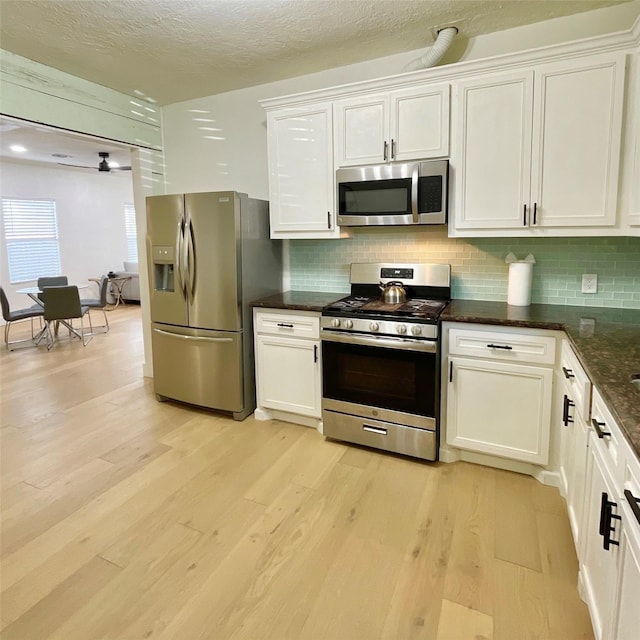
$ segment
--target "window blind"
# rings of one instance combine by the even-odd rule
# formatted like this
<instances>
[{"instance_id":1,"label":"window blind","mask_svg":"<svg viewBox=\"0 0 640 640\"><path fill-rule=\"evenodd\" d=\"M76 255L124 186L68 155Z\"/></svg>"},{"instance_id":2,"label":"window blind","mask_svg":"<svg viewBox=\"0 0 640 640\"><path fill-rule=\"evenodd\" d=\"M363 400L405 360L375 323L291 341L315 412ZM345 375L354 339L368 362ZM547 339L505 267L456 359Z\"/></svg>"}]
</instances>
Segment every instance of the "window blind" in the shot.
<instances>
[{"instance_id":1,"label":"window blind","mask_svg":"<svg viewBox=\"0 0 640 640\"><path fill-rule=\"evenodd\" d=\"M136 226L135 209L133 203L125 203L124 207L125 219L125 229L127 241L127 260L130 262L138 262L137 241L137 233Z\"/></svg>"},{"instance_id":2,"label":"window blind","mask_svg":"<svg viewBox=\"0 0 640 640\"><path fill-rule=\"evenodd\" d=\"M43 276L55 276L61 274L56 208L55 200L23 200L2 198L2 207L8 262L10 283L17 283L35 280Z\"/></svg>"}]
</instances>

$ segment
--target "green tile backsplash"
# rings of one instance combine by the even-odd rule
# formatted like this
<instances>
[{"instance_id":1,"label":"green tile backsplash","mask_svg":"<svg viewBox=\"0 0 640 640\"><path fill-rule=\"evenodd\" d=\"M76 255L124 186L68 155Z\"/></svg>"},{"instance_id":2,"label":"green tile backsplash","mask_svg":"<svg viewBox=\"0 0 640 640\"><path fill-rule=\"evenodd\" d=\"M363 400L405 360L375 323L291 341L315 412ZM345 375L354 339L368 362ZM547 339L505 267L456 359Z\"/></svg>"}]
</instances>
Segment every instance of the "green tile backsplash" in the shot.
<instances>
[{"instance_id":1,"label":"green tile backsplash","mask_svg":"<svg viewBox=\"0 0 640 640\"><path fill-rule=\"evenodd\" d=\"M351 237L337 240L290 240L291 290L349 292L349 265L353 262L421 262L450 263L452 267L452 292L454 298L484 300L507 301L508 266L504 261L507 253L512 252L521 260L530 252L537 259L533 271L532 302L584 306L640 308L640 238L615 237L599 238L484 238L458 239L448 238L442 227L388 227L372 229L353 228ZM581 294L582 273L595 273L599 277L597 294Z\"/></svg>"}]
</instances>

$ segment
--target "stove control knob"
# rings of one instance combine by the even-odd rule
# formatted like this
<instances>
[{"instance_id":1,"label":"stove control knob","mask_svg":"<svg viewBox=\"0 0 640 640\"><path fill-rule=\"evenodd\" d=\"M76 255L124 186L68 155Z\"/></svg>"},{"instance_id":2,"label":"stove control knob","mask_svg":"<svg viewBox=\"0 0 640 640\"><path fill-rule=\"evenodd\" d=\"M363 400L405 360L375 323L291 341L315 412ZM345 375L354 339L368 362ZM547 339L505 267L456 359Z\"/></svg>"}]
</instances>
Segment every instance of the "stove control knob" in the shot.
<instances>
[{"instance_id":1,"label":"stove control knob","mask_svg":"<svg viewBox=\"0 0 640 640\"><path fill-rule=\"evenodd\" d=\"M403 335L407 333L407 329L406 326L401 324L397 326L397 333Z\"/></svg>"},{"instance_id":2,"label":"stove control knob","mask_svg":"<svg viewBox=\"0 0 640 640\"><path fill-rule=\"evenodd\" d=\"M422 327L419 325L413 325L411 329L411 333L412 335L417 336L421 334L422 332Z\"/></svg>"},{"instance_id":3,"label":"stove control knob","mask_svg":"<svg viewBox=\"0 0 640 640\"><path fill-rule=\"evenodd\" d=\"M331 320L331 326L334 327L340 327L341 321L340 323L340 319L336 318L335 318Z\"/></svg>"},{"instance_id":4,"label":"stove control knob","mask_svg":"<svg viewBox=\"0 0 640 640\"><path fill-rule=\"evenodd\" d=\"M353 328L353 321L349 319L346 319L344 323L345 328L349 329Z\"/></svg>"},{"instance_id":5,"label":"stove control knob","mask_svg":"<svg viewBox=\"0 0 640 640\"><path fill-rule=\"evenodd\" d=\"M379 330L379 323L377 322L371 322L369 326L369 329L374 332Z\"/></svg>"}]
</instances>

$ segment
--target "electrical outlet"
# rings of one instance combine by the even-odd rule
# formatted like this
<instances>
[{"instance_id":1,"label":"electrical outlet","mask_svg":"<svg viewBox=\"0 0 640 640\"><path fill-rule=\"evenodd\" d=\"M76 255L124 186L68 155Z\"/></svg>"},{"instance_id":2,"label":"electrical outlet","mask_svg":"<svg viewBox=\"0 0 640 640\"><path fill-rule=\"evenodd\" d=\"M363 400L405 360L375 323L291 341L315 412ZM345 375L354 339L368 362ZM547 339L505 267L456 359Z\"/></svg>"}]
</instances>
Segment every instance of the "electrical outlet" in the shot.
<instances>
[{"instance_id":1,"label":"electrical outlet","mask_svg":"<svg viewBox=\"0 0 640 640\"><path fill-rule=\"evenodd\" d=\"M582 293L597 293L597 274L582 274Z\"/></svg>"}]
</instances>

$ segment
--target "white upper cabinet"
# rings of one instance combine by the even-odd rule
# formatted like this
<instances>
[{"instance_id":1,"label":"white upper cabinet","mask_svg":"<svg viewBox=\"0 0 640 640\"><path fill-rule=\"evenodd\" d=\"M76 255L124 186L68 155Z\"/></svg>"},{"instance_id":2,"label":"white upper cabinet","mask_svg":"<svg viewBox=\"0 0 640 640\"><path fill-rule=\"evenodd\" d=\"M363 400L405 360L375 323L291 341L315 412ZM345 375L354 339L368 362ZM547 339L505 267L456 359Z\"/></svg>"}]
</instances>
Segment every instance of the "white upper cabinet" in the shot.
<instances>
[{"instance_id":1,"label":"white upper cabinet","mask_svg":"<svg viewBox=\"0 0 640 640\"><path fill-rule=\"evenodd\" d=\"M474 235L463 230L512 230L527 234L536 229L586 227L616 225L618 182L624 94L625 54L613 53L586 56L540 65L530 70L485 76L457 82L455 92L455 116L456 140L452 154L455 176L454 232L458 235Z\"/></svg>"},{"instance_id":2,"label":"white upper cabinet","mask_svg":"<svg viewBox=\"0 0 640 640\"><path fill-rule=\"evenodd\" d=\"M613 225L616 221L618 182L624 96L625 55L609 54L545 65L536 72L534 91L534 118L531 200L538 213L530 219L530 224L545 226L578 226Z\"/></svg>"},{"instance_id":3,"label":"white upper cabinet","mask_svg":"<svg viewBox=\"0 0 640 640\"><path fill-rule=\"evenodd\" d=\"M380 92L335 101L336 142L335 155L336 168L340 167L383 163L391 161L404 161L447 156L449 151L449 84L416 86L392 91Z\"/></svg>"},{"instance_id":4,"label":"white upper cabinet","mask_svg":"<svg viewBox=\"0 0 640 640\"><path fill-rule=\"evenodd\" d=\"M337 237L339 232L335 223L332 106L329 102L317 105L270 111L267 116L271 238L310 238Z\"/></svg>"},{"instance_id":5,"label":"white upper cabinet","mask_svg":"<svg viewBox=\"0 0 640 640\"><path fill-rule=\"evenodd\" d=\"M533 71L476 78L458 83L456 100L458 109L455 125L458 135L458 145L454 148L455 170L455 199L456 229L508 228L521 228L524 223L530 188L533 83Z\"/></svg>"},{"instance_id":6,"label":"white upper cabinet","mask_svg":"<svg viewBox=\"0 0 640 640\"><path fill-rule=\"evenodd\" d=\"M628 222L631 235L640 235L640 50L632 57L633 75L629 86L636 86L630 96L627 111L627 118L626 129L629 137L625 136L625 141L629 146L626 150L625 160L629 166L626 174L629 201L628 208Z\"/></svg>"}]
</instances>

